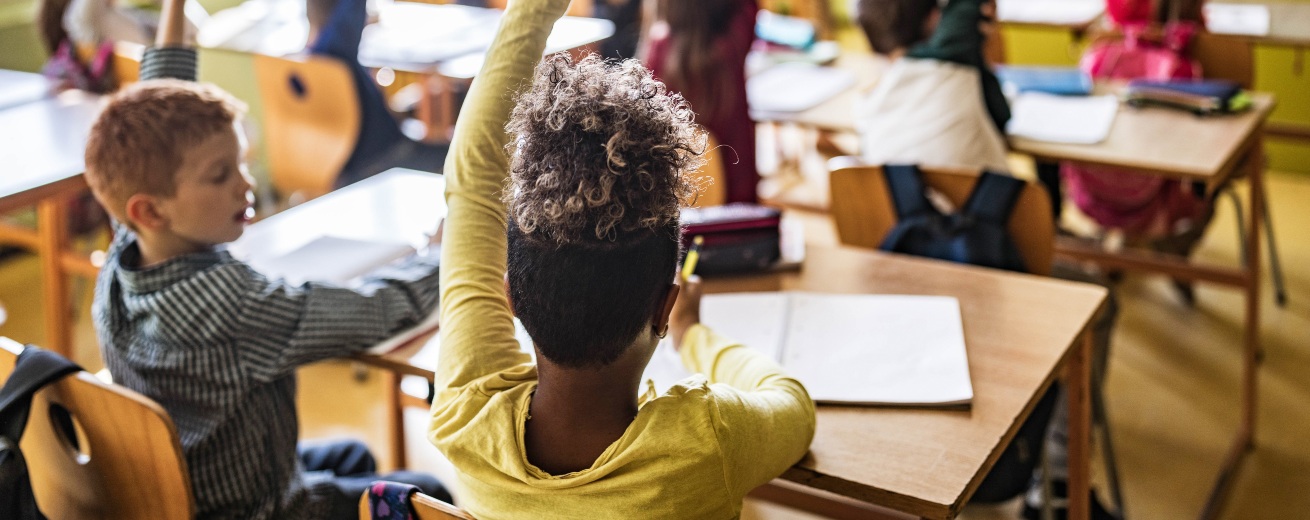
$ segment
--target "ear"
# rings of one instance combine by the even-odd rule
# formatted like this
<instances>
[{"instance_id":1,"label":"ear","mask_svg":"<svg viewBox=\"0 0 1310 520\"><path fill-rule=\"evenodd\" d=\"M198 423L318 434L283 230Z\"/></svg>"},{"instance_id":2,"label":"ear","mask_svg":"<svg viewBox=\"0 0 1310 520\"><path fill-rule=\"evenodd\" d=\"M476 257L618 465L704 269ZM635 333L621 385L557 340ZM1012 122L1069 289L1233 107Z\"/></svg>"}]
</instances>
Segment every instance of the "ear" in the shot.
<instances>
[{"instance_id":1,"label":"ear","mask_svg":"<svg viewBox=\"0 0 1310 520\"><path fill-rule=\"evenodd\" d=\"M681 289L680 285L676 284L670 284L667 292L662 303L658 308L657 313L654 317L652 326L658 334L666 333L669 326L669 320Z\"/></svg>"},{"instance_id":2,"label":"ear","mask_svg":"<svg viewBox=\"0 0 1310 520\"><path fill-rule=\"evenodd\" d=\"M506 274L503 279L504 288L504 292L506 299L508 305L512 315L516 315L514 311L514 306L512 300L510 288L510 283L508 278L508 274ZM444 220L442 224L444 227Z\"/></svg>"},{"instance_id":3,"label":"ear","mask_svg":"<svg viewBox=\"0 0 1310 520\"><path fill-rule=\"evenodd\" d=\"M167 226L168 220L160 206L160 201L156 198L146 194L137 193L131 196L126 202L125 213L127 220L139 229L157 230Z\"/></svg>"}]
</instances>

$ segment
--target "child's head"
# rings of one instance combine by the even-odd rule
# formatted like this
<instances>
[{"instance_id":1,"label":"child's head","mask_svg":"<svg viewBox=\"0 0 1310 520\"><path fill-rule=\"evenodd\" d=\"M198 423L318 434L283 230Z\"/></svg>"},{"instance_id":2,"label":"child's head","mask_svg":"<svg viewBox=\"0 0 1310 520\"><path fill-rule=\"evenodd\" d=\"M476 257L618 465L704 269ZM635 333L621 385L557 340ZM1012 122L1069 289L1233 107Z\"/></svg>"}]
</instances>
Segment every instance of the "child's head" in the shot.
<instances>
[{"instance_id":1,"label":"child's head","mask_svg":"<svg viewBox=\"0 0 1310 520\"><path fill-rule=\"evenodd\" d=\"M305 0L306 17L310 31L310 41L312 41L327 24L331 17L332 12L336 9L339 0Z\"/></svg>"},{"instance_id":2,"label":"child's head","mask_svg":"<svg viewBox=\"0 0 1310 520\"><path fill-rule=\"evenodd\" d=\"M937 0L858 0L858 8L857 19L874 51L880 54L889 55L908 48L927 39L934 29L940 14Z\"/></svg>"},{"instance_id":3,"label":"child's head","mask_svg":"<svg viewBox=\"0 0 1310 520\"><path fill-rule=\"evenodd\" d=\"M513 308L542 355L555 364L576 368L605 366L619 358L641 335L665 327L661 311L670 297L680 246L679 209L696 194L696 187L686 173L699 167L706 140L705 132L694 124L694 114L679 95L671 93L635 60L607 64L594 54L576 63L564 54L547 58L537 69L534 84L523 92L506 128L511 136L510 180L503 193L509 216L508 251L508 282Z\"/></svg>"},{"instance_id":4,"label":"child's head","mask_svg":"<svg viewBox=\"0 0 1310 520\"><path fill-rule=\"evenodd\" d=\"M86 179L97 199L113 217L143 235L165 235L195 246L215 245L237 239L251 216L252 182L245 170L243 139L236 124L245 106L215 86L176 80L150 80L131 85L112 96L92 127L86 150Z\"/></svg>"}]
</instances>

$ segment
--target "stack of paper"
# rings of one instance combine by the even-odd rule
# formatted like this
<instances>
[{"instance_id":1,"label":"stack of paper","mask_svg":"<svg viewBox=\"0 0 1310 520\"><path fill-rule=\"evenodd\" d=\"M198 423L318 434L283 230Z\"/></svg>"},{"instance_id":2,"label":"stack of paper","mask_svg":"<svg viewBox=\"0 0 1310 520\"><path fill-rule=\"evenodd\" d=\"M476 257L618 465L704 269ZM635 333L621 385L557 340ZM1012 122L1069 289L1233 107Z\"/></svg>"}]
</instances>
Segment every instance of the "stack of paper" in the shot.
<instances>
[{"instance_id":1,"label":"stack of paper","mask_svg":"<svg viewBox=\"0 0 1310 520\"><path fill-rule=\"evenodd\" d=\"M1012 116L1006 129L1009 135L1050 142L1077 144L1093 144L1103 141L1109 133L1120 102L1113 96L1071 97L1030 92L1017 96L1011 106Z\"/></svg>"},{"instance_id":2,"label":"stack of paper","mask_svg":"<svg viewBox=\"0 0 1310 520\"><path fill-rule=\"evenodd\" d=\"M803 111L823 103L855 85L855 78L850 72L835 68L795 62L776 65L748 78L747 83L748 102L752 111L773 112L796 112Z\"/></svg>"},{"instance_id":3,"label":"stack of paper","mask_svg":"<svg viewBox=\"0 0 1310 520\"><path fill-rule=\"evenodd\" d=\"M788 374L804 383L814 401L840 404L953 406L969 404L973 396L958 301L951 297L886 295L838 295L785 293L745 293L706 296L702 303L702 321L717 332L756 349L779 361ZM645 374L661 393L688 374L673 348L661 345Z\"/></svg>"},{"instance_id":4,"label":"stack of paper","mask_svg":"<svg viewBox=\"0 0 1310 520\"><path fill-rule=\"evenodd\" d=\"M1204 16L1207 30L1213 33L1224 34L1259 36L1267 36L1270 30L1271 18L1269 7L1265 5L1255 4L1228 4L1207 2L1203 8Z\"/></svg>"},{"instance_id":5,"label":"stack of paper","mask_svg":"<svg viewBox=\"0 0 1310 520\"><path fill-rule=\"evenodd\" d=\"M415 252L410 244L365 241L331 236L321 236L290 252L277 256L264 256L252 253L247 261L253 268L271 278L282 278L293 285L311 281L345 285L371 271Z\"/></svg>"}]
</instances>

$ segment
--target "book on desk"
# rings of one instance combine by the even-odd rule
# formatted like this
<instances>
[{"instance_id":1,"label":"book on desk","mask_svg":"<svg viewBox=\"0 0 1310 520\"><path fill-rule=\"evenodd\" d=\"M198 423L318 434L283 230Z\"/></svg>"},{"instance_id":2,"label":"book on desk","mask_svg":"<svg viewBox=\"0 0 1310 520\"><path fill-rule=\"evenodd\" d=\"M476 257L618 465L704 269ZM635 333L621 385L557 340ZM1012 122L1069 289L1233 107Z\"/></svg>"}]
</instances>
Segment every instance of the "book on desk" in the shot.
<instances>
[{"instance_id":1,"label":"book on desk","mask_svg":"<svg viewBox=\"0 0 1310 520\"><path fill-rule=\"evenodd\" d=\"M355 285L366 275L389 264L418 253L411 244L361 240L325 235L320 236L293 250L280 255L262 255L252 251L246 260L254 269L271 278L279 278L295 286L311 281L347 287ZM370 348L368 352L374 354L382 354L393 351L420 336L436 329L439 322L439 312L434 311L428 317L418 324ZM440 254L428 250L427 255Z\"/></svg>"},{"instance_id":2,"label":"book on desk","mask_svg":"<svg viewBox=\"0 0 1310 520\"><path fill-rule=\"evenodd\" d=\"M778 361L789 375L803 382L815 402L851 405L956 407L969 405L973 395L958 301L953 297L893 295L848 295L793 292L721 294L705 296L701 304L702 322L718 333L756 349ZM643 376L653 381L659 393L689 375L670 345L662 343Z\"/></svg>"}]
</instances>

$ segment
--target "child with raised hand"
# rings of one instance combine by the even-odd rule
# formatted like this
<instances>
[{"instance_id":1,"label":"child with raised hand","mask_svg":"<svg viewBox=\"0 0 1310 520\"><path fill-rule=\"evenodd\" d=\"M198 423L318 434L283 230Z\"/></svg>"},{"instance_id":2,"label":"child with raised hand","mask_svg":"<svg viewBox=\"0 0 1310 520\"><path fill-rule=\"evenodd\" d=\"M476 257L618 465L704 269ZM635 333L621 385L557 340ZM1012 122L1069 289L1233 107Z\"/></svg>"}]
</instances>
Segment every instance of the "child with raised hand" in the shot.
<instances>
[{"instance_id":1,"label":"child with raised hand","mask_svg":"<svg viewBox=\"0 0 1310 520\"><path fill-rule=\"evenodd\" d=\"M871 164L916 164L929 167L984 169L996 172L1008 172L1003 131L1011 114L997 79L983 59L984 35L979 25L986 21L986 0L950 0L941 8L937 0L858 0L856 17L874 51L892 60L892 65L856 108L856 125L860 138L861 156Z\"/></svg>"},{"instance_id":2,"label":"child with raised hand","mask_svg":"<svg viewBox=\"0 0 1310 520\"><path fill-rule=\"evenodd\" d=\"M463 507L479 518L732 518L739 514L744 494L782 473L806 453L815 428L813 403L799 382L786 376L772 360L699 324L697 283L674 284L680 237L679 208L695 192L687 174L697 167L706 142L688 106L634 61L607 64L595 56L576 62L560 54L538 65L553 23L564 13L569 0L518 0L512 1L460 117L446 169L448 214L442 252L442 348L429 438L457 468ZM641 376L660 339L669 334L687 367L700 374L657 396ZM532 338L537 360L521 351L514 332L515 314ZM511 90L529 85L515 97Z\"/></svg>"}]
</instances>

